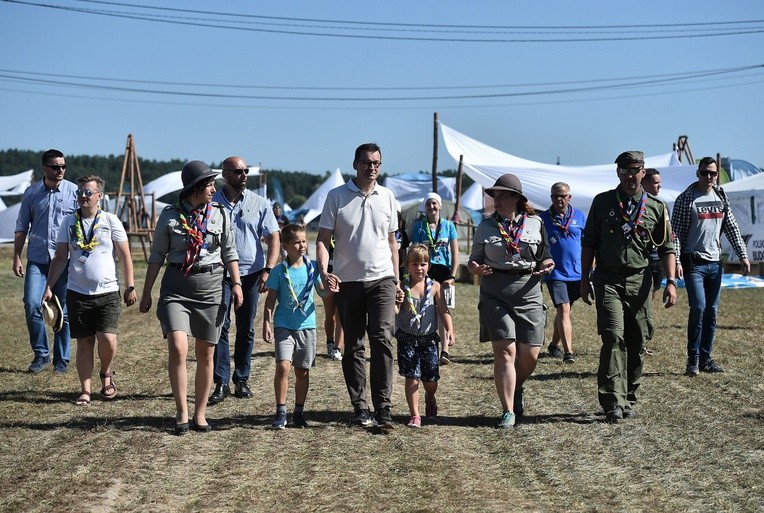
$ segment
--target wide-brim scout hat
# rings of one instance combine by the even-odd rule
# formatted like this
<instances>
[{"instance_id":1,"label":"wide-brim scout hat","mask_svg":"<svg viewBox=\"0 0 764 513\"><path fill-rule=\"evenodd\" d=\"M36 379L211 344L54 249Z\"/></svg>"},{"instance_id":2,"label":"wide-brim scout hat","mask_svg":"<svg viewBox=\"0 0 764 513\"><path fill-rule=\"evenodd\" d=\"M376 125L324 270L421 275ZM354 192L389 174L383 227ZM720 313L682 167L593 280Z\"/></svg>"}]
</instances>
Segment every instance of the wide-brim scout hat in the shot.
<instances>
[{"instance_id":1,"label":"wide-brim scout hat","mask_svg":"<svg viewBox=\"0 0 764 513\"><path fill-rule=\"evenodd\" d=\"M492 187L485 189L485 193L492 197L493 197L495 191L509 191L517 193L523 200L527 202L527 198L523 195L521 182L514 174L508 173L498 178Z\"/></svg>"},{"instance_id":2,"label":"wide-brim scout hat","mask_svg":"<svg viewBox=\"0 0 764 513\"><path fill-rule=\"evenodd\" d=\"M195 160L187 163L183 168L181 175L183 186L180 195L186 192L201 181L216 177L217 173L213 171L202 161Z\"/></svg>"},{"instance_id":3,"label":"wide-brim scout hat","mask_svg":"<svg viewBox=\"0 0 764 513\"><path fill-rule=\"evenodd\" d=\"M61 305L57 296L53 295L48 301L42 303L43 314L46 322L52 328L55 333L61 330L63 326L63 312Z\"/></svg>"}]
</instances>

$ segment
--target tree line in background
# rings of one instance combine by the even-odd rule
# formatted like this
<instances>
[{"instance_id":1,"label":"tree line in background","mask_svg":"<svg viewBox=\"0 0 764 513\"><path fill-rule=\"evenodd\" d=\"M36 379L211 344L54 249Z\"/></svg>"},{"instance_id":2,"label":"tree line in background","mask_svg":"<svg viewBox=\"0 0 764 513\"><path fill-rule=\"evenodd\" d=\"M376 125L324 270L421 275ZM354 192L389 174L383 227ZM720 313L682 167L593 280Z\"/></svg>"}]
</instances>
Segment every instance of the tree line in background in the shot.
<instances>
[{"instance_id":1,"label":"tree line in background","mask_svg":"<svg viewBox=\"0 0 764 513\"><path fill-rule=\"evenodd\" d=\"M261 173L265 175L268 182L268 194L271 199L275 199L276 190L275 183L279 184L283 194L283 200L293 208L299 208L310 195L324 182L332 171L327 171L322 175L299 171L290 171L261 169ZM117 191L124 161L124 155L95 156L85 155L66 155L67 169L67 180L75 181L78 177L91 174L100 176L106 181L106 191ZM0 151L0 176L12 175L31 169L35 170L33 175L35 182L41 179L41 160L43 151L9 149ZM143 184L147 183L167 173L181 170L187 161L180 159L175 159L164 161L143 159L138 158ZM438 173L443 176L456 176L454 169ZM465 174L463 191L473 182ZM251 178L249 187L255 189L258 185L257 178ZM11 205L20 199L4 198L5 204ZM211 167L220 169L221 163L209 163ZM174 202L176 198L171 198L161 198L166 202ZM354 175L342 174L346 180Z\"/></svg>"}]
</instances>

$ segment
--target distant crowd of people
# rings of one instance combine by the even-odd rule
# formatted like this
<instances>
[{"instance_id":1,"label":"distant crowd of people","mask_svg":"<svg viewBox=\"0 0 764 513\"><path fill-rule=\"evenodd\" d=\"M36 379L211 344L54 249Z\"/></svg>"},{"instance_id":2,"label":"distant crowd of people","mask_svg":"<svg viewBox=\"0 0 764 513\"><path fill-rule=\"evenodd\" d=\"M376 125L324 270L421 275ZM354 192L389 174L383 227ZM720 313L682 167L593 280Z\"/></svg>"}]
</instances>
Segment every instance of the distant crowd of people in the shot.
<instances>
[{"instance_id":1,"label":"distant crowd of people","mask_svg":"<svg viewBox=\"0 0 764 513\"><path fill-rule=\"evenodd\" d=\"M442 217L442 197L432 192L423 199L420 217L408 231L393 193L378 183L383 154L375 143L358 146L353 159L354 177L328 193L319 224L315 261L310 259L305 226L289 223L278 206L246 188L249 169L242 157L231 156L222 163L223 188L216 190L216 173L200 160L185 164L178 202L164 209L158 219L141 296L137 296L128 236L118 217L99 208L105 186L100 176L81 176L75 184L65 179L65 155L54 148L42 154L43 178L24 192L16 225L13 272L24 279L24 309L34 358L27 370L37 374L52 363L45 317L54 325L52 369L66 374L70 358L70 337L77 338L76 365L81 387L75 405L91 405L95 348L100 362L101 398L111 401L117 394L114 368L121 303L147 313L154 307L168 348L168 375L176 407L174 434L211 431L206 409L230 397L252 398L249 382L259 296L266 293L261 337L274 346L276 365L274 378L275 412L272 428L283 429L288 425L287 391L290 372L295 374L295 400L290 425L308 427L305 411L310 372L318 355L314 292L324 301L327 356L340 362L353 413L352 424L366 428L395 429L391 414L394 365L393 338L397 339L398 373L404 377L410 428L421 427L419 387L424 387L425 420L434 421L438 415L437 392L441 366L450 364L456 336L446 297L461 269L455 222ZM676 200L672 215L657 195L660 190L660 172L647 168L641 151L625 151L615 159L617 187L596 195L587 214L573 207L571 186L561 181L551 187L549 208L537 213L523 193L522 182L513 174L502 175L485 191L493 200L493 211L476 228L466 267L479 278L479 340L492 343L494 382L501 407L497 427L510 428L525 411L524 385L533 373L544 342L546 315L541 286L545 283L555 310L552 335L546 354L575 364L571 307L577 299L596 306L598 331L602 343L597 374L598 400L609 423L634 417L644 358L653 335L652 300L665 281L662 302L667 309L676 303L676 278L685 280L690 310L687 328L687 376L724 371L712 357L721 284L721 233L729 239L746 274L750 271L745 245L724 191L718 184L718 167L710 156L698 162L697 179ZM190 415L187 401L189 337L193 337L197 365L194 381L194 411ZM152 290L163 267L159 296L154 304ZM229 337L233 315L236 333L232 356ZM28 239L26 266L21 259Z\"/></svg>"}]
</instances>

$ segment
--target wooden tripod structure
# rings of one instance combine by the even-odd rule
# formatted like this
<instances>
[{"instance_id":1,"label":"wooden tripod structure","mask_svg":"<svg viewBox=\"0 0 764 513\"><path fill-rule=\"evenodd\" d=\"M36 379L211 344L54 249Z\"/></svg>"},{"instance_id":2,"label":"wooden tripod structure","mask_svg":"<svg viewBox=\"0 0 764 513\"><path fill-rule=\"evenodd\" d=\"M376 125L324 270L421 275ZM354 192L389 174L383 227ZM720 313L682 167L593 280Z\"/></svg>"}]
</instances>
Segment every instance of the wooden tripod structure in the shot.
<instances>
[{"instance_id":1,"label":"wooden tripod structure","mask_svg":"<svg viewBox=\"0 0 764 513\"><path fill-rule=\"evenodd\" d=\"M127 139L125 155L119 186L116 195L116 200L114 212L124 223L129 243L135 237L139 238L145 259L148 261L147 241L151 245L156 222L155 199L153 193L145 195L143 191L143 184L137 155L133 135L129 134ZM129 182L127 192L125 189L127 180ZM151 204L147 204L147 195Z\"/></svg>"}]
</instances>

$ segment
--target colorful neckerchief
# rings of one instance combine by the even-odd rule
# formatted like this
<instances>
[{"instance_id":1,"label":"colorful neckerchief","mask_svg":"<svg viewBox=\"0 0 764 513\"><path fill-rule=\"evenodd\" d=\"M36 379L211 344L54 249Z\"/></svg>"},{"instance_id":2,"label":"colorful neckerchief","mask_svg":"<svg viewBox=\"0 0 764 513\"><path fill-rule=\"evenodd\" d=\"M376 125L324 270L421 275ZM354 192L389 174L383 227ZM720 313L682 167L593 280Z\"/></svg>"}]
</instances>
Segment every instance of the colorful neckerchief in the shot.
<instances>
[{"instance_id":1,"label":"colorful neckerchief","mask_svg":"<svg viewBox=\"0 0 764 513\"><path fill-rule=\"evenodd\" d=\"M434 234L432 232L430 228L430 224L429 220L426 215L423 220L425 231L429 241L430 250L434 252L437 247L438 243L438 238L440 231L442 218L439 216Z\"/></svg>"},{"instance_id":2,"label":"colorful neckerchief","mask_svg":"<svg viewBox=\"0 0 764 513\"><path fill-rule=\"evenodd\" d=\"M420 305L420 310L418 313L414 304L414 299L411 293L410 286L410 275L406 274L404 277L404 290L408 305L414 317L411 319L410 324L412 326L416 323L417 328L421 328L421 320L426 308L430 303L432 299L431 297L432 281L429 277L425 276L425 294Z\"/></svg>"},{"instance_id":3,"label":"colorful neckerchief","mask_svg":"<svg viewBox=\"0 0 764 513\"><path fill-rule=\"evenodd\" d=\"M631 237L632 232L639 234L639 231L643 229L642 226L644 224L643 217L646 210L647 194L644 190L637 211L636 217L632 220L631 216L627 212L618 190L616 190L616 195L619 207L622 217L631 229L625 233L627 239Z\"/></svg>"},{"instance_id":4,"label":"colorful neckerchief","mask_svg":"<svg viewBox=\"0 0 764 513\"><path fill-rule=\"evenodd\" d=\"M78 246L84 253L89 254L98 243L97 239L94 237L95 231L100 225L100 221L102 210L98 209L96 214L87 239L84 236L84 228L81 209L77 209L75 215L75 230L76 242Z\"/></svg>"},{"instance_id":5,"label":"colorful neckerchief","mask_svg":"<svg viewBox=\"0 0 764 513\"><path fill-rule=\"evenodd\" d=\"M549 212L553 225L557 227L560 231L562 236L566 237L570 235L569 228L573 218L574 211L573 207L569 205L566 213L562 214L556 214L554 210L550 206Z\"/></svg>"},{"instance_id":6,"label":"colorful neckerchief","mask_svg":"<svg viewBox=\"0 0 764 513\"><path fill-rule=\"evenodd\" d=\"M527 213L522 213L520 222L516 227L514 221L509 221L506 225L497 212L494 216L497 223L499 231L506 245L506 250L508 255L519 254L519 241L524 229L524 225L527 218Z\"/></svg>"},{"instance_id":7,"label":"colorful neckerchief","mask_svg":"<svg viewBox=\"0 0 764 513\"><path fill-rule=\"evenodd\" d=\"M313 282L315 273L315 269L310 260L307 256L303 256L303 260L304 264L307 268L308 274L307 283L299 300L292 284L289 274L289 266L286 259L281 262L284 267L284 274L288 289L295 304L293 311L298 309L305 315L305 306L312 293L313 287Z\"/></svg>"},{"instance_id":8,"label":"colorful neckerchief","mask_svg":"<svg viewBox=\"0 0 764 513\"><path fill-rule=\"evenodd\" d=\"M189 241L183 266L184 274L188 276L202 249L207 245L204 241L206 230L212 211L212 205L208 204L201 208L192 210L190 214L191 220L191 225L188 222L179 202L176 206L182 228L189 234Z\"/></svg>"}]
</instances>

